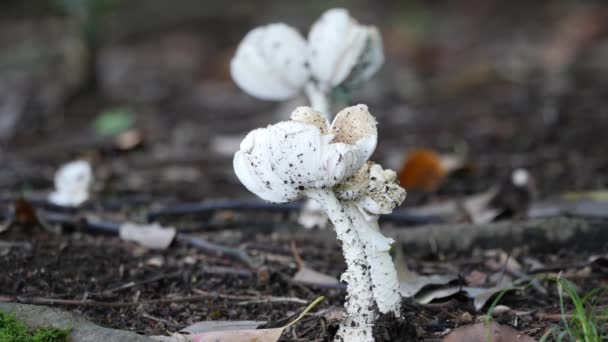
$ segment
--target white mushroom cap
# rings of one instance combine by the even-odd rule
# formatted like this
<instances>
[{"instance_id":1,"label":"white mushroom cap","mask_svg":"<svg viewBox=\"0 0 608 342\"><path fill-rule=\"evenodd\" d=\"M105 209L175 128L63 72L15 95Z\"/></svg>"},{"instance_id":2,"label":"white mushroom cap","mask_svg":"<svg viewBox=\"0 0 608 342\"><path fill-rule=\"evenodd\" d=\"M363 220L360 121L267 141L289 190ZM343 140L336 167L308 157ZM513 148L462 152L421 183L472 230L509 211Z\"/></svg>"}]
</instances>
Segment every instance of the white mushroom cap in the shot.
<instances>
[{"instance_id":1,"label":"white mushroom cap","mask_svg":"<svg viewBox=\"0 0 608 342\"><path fill-rule=\"evenodd\" d=\"M347 108L338 114L330 129L325 128L327 121L321 114L308 107L297 108L292 114L292 120L282 122L252 131L243 140L234 158L234 166L237 176L247 189L267 201L281 203L292 201L303 196L305 191L309 189L331 188L357 172L365 163L375 148L377 137L376 121L363 105Z\"/></svg>"},{"instance_id":2,"label":"white mushroom cap","mask_svg":"<svg viewBox=\"0 0 608 342\"><path fill-rule=\"evenodd\" d=\"M77 206L85 202L89 197L89 189L93 179L92 169L90 164L86 161L82 160L78 160L64 165L56 172L54 179L55 191L49 195L49 201L57 205L66 206Z\"/></svg>"},{"instance_id":3,"label":"white mushroom cap","mask_svg":"<svg viewBox=\"0 0 608 342\"><path fill-rule=\"evenodd\" d=\"M283 23L276 23L252 29L244 38L238 46L236 53L231 62L231 75L238 86L251 95L266 100L284 100L292 97L299 93L311 76L307 64L307 43L297 30Z\"/></svg>"},{"instance_id":4,"label":"white mushroom cap","mask_svg":"<svg viewBox=\"0 0 608 342\"><path fill-rule=\"evenodd\" d=\"M312 74L321 84L325 89L330 89L339 85L348 80L352 84L367 80L378 71L384 60L382 48L382 41L377 29L372 26L363 26L350 16L347 10L339 8L335 8L327 11L314 23L308 37L309 42L310 66Z\"/></svg>"},{"instance_id":5,"label":"white mushroom cap","mask_svg":"<svg viewBox=\"0 0 608 342\"><path fill-rule=\"evenodd\" d=\"M397 174L392 170L382 168L381 165L371 162L367 162L357 173L340 184L336 189L336 193L339 199L345 200L354 201L365 215L375 215L391 213L395 207L399 206L405 199L406 195L406 191L397 184Z\"/></svg>"}]
</instances>

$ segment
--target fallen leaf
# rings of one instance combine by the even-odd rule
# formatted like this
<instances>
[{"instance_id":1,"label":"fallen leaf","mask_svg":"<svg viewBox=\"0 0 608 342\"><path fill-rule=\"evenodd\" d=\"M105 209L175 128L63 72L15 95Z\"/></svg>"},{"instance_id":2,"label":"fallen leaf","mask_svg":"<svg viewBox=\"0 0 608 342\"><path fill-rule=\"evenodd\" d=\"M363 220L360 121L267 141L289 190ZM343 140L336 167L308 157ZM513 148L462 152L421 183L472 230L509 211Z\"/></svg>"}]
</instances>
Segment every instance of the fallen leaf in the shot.
<instances>
[{"instance_id":1,"label":"fallen leaf","mask_svg":"<svg viewBox=\"0 0 608 342\"><path fill-rule=\"evenodd\" d=\"M322 273L314 270L304 265L303 265L293 277L294 281L304 284L315 285L321 287L333 287L339 284L339 281L335 277L328 275Z\"/></svg>"},{"instance_id":2,"label":"fallen leaf","mask_svg":"<svg viewBox=\"0 0 608 342\"><path fill-rule=\"evenodd\" d=\"M133 241L145 247L155 249L166 249L172 242L176 234L176 229L172 227L164 228L157 223L147 224L138 224L130 222L126 222L120 226L120 230L119 234L120 238L126 241Z\"/></svg>"},{"instance_id":3,"label":"fallen leaf","mask_svg":"<svg viewBox=\"0 0 608 342\"><path fill-rule=\"evenodd\" d=\"M298 272L294 275L292 279L297 282L305 284L314 285L321 287L334 287L340 284L338 280L334 277L321 273L310 268L305 264L300 255L297 249L296 245L294 241L292 241L291 246L292 252L297 265L298 265Z\"/></svg>"},{"instance_id":4,"label":"fallen leaf","mask_svg":"<svg viewBox=\"0 0 608 342\"><path fill-rule=\"evenodd\" d=\"M473 286L480 286L485 284L488 279L488 277L487 273L476 270L472 270L466 277L465 275L465 280L468 285Z\"/></svg>"},{"instance_id":5,"label":"fallen leaf","mask_svg":"<svg viewBox=\"0 0 608 342\"><path fill-rule=\"evenodd\" d=\"M496 315L500 315L511 311L511 308L507 306L503 305L497 305L492 309L493 310L489 313L494 316Z\"/></svg>"},{"instance_id":6,"label":"fallen leaf","mask_svg":"<svg viewBox=\"0 0 608 342\"><path fill-rule=\"evenodd\" d=\"M214 331L239 330L253 329L257 329L258 327L267 323L266 321L205 321L201 322L198 322L180 330L179 333L197 334Z\"/></svg>"},{"instance_id":7,"label":"fallen leaf","mask_svg":"<svg viewBox=\"0 0 608 342\"><path fill-rule=\"evenodd\" d=\"M430 290L426 290L418 293L415 298L418 303L423 304L428 304L436 299L441 299L449 297L461 292L462 287L458 286L451 286L449 287L442 287Z\"/></svg>"},{"instance_id":8,"label":"fallen leaf","mask_svg":"<svg viewBox=\"0 0 608 342\"><path fill-rule=\"evenodd\" d=\"M14 223L21 226L34 227L40 227L41 224L34 208L29 202L22 198L18 198L15 202L14 219Z\"/></svg>"},{"instance_id":9,"label":"fallen leaf","mask_svg":"<svg viewBox=\"0 0 608 342\"><path fill-rule=\"evenodd\" d=\"M121 150L130 150L138 146L142 143L143 139L143 132L138 129L130 129L126 131L117 135L115 141L116 146Z\"/></svg>"},{"instance_id":10,"label":"fallen leaf","mask_svg":"<svg viewBox=\"0 0 608 342\"><path fill-rule=\"evenodd\" d=\"M413 297L426 287L435 286L441 286L446 285L458 279L458 276L448 275L441 275L419 276L408 280L400 280L400 292L403 297ZM432 300L431 298L429 302Z\"/></svg>"},{"instance_id":11,"label":"fallen leaf","mask_svg":"<svg viewBox=\"0 0 608 342\"><path fill-rule=\"evenodd\" d=\"M224 330L207 331L205 332L190 335L190 341L195 342L276 342L278 340L285 329L296 323L300 320L317 304L325 298L323 297L319 297L314 301L294 320L285 326L277 328L265 329L253 329L249 327L241 329L245 325L233 327L232 329L228 328ZM224 329L226 327L220 327L220 329Z\"/></svg>"},{"instance_id":12,"label":"fallen leaf","mask_svg":"<svg viewBox=\"0 0 608 342\"><path fill-rule=\"evenodd\" d=\"M439 217L446 222L457 222L470 221L474 223L486 223L490 222L500 214L500 210L490 207L491 201L498 193L498 188L490 188L489 190L468 196L461 199L452 199L434 203L428 205L408 208L408 212L415 215Z\"/></svg>"},{"instance_id":13,"label":"fallen leaf","mask_svg":"<svg viewBox=\"0 0 608 342\"><path fill-rule=\"evenodd\" d=\"M256 329L225 331L208 332L194 335L190 337L190 342L274 342L278 340L283 332L284 328L274 328L272 329Z\"/></svg>"},{"instance_id":14,"label":"fallen leaf","mask_svg":"<svg viewBox=\"0 0 608 342\"><path fill-rule=\"evenodd\" d=\"M397 272L397 276L400 286L400 292L403 297L409 298L413 297L423 289L426 287L431 286L446 285L458 279L458 277L453 275L434 275L426 276L420 275L415 272L409 270L405 260L403 249L399 243L395 247L395 255L394 262Z\"/></svg>"},{"instance_id":15,"label":"fallen leaf","mask_svg":"<svg viewBox=\"0 0 608 342\"><path fill-rule=\"evenodd\" d=\"M472 222L476 224L481 224L490 222L500 214L501 210L489 207L492 200L499 192L497 188L490 188L489 190L469 197L464 201L462 205Z\"/></svg>"},{"instance_id":16,"label":"fallen leaf","mask_svg":"<svg viewBox=\"0 0 608 342\"><path fill-rule=\"evenodd\" d=\"M519 288L508 286L504 286L500 287L483 288L469 287L463 287L462 291L466 293L468 297L473 299L475 310L479 311L487 304L490 299L494 298L494 296L504 291L508 292L509 291L517 290Z\"/></svg>"},{"instance_id":17,"label":"fallen leaf","mask_svg":"<svg viewBox=\"0 0 608 342\"><path fill-rule=\"evenodd\" d=\"M430 192L436 189L448 173L442 164L440 155L432 150L426 149L418 149L410 152L399 174L400 185L407 189L412 189Z\"/></svg>"},{"instance_id":18,"label":"fallen leaf","mask_svg":"<svg viewBox=\"0 0 608 342\"><path fill-rule=\"evenodd\" d=\"M487 342L488 340L494 342L534 342L535 340L529 336L519 332L510 326L502 325L492 321L489 326L485 323L478 323L474 325L464 326L456 329L442 339L443 342Z\"/></svg>"}]
</instances>

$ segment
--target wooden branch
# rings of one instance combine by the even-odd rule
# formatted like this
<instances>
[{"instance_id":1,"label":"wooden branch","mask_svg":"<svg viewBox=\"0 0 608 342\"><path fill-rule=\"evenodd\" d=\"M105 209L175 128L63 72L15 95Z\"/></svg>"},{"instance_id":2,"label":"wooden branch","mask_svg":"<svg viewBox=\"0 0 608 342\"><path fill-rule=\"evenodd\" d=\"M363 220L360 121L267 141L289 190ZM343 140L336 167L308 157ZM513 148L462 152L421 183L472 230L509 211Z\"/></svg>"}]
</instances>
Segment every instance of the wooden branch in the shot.
<instances>
[{"instance_id":1,"label":"wooden branch","mask_svg":"<svg viewBox=\"0 0 608 342\"><path fill-rule=\"evenodd\" d=\"M553 218L532 219L521 221L506 221L484 224L451 224L429 225L406 229L400 229L392 228L384 230L385 234L392 237L401 244L406 251L415 252L465 252L477 248L489 249L498 248L507 250L519 247L541 252L555 251L561 248L593 250L600 250L605 247L608 240L608 221L594 221L577 218L555 217Z\"/></svg>"}]
</instances>

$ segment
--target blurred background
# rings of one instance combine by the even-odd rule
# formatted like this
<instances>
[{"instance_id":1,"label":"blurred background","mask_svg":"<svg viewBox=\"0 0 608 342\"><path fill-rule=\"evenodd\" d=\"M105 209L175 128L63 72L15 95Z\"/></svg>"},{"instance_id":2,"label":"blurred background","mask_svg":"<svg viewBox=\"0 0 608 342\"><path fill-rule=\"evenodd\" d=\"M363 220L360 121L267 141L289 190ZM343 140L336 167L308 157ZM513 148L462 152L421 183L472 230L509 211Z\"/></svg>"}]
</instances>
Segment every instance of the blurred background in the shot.
<instances>
[{"instance_id":1,"label":"blurred background","mask_svg":"<svg viewBox=\"0 0 608 342\"><path fill-rule=\"evenodd\" d=\"M378 75L352 94L352 103L366 103L380 123L379 147L373 159L399 171L413 149L427 149L439 155L457 155L467 166L439 185L411 184L406 206L423 203L434 197L473 194L503 182L515 169L524 168L534 177L534 195L544 198L564 192L605 188L608 184L608 87L608 7L600 1L502 1L498 0L424 1L320 1L290 2L271 0L250 1L80 0L3 0L0 13L0 187L10 193L50 190L55 169L73 158L86 158L95 165L97 197L147 196L167 202L225 198L255 198L242 187L232 172L232 155L246 132L286 117L298 103L265 102L251 97L235 86L227 69L241 37L256 26L279 21L293 25L306 35L311 24L329 7L346 7L361 23L379 26L384 42L386 61Z\"/></svg>"}]
</instances>

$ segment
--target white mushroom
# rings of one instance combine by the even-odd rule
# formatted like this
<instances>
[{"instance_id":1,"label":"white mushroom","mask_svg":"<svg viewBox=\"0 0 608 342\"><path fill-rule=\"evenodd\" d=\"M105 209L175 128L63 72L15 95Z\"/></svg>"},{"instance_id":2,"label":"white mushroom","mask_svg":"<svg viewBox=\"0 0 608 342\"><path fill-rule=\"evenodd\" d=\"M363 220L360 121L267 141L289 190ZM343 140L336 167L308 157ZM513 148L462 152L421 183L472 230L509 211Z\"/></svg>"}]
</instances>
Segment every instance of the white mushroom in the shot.
<instances>
[{"instance_id":1,"label":"white mushroom","mask_svg":"<svg viewBox=\"0 0 608 342\"><path fill-rule=\"evenodd\" d=\"M306 40L293 28L283 23L277 23L256 28L249 32L238 46L236 53L231 62L231 75L237 85L250 94L256 97L267 100L283 100L293 97L301 91L310 76L307 65L307 49Z\"/></svg>"},{"instance_id":2,"label":"white mushroom","mask_svg":"<svg viewBox=\"0 0 608 342\"><path fill-rule=\"evenodd\" d=\"M357 105L340 111L329 128L322 114L307 107L300 107L292 113L291 120L252 131L245 138L234 158L234 166L237 176L248 189L265 200L281 203L291 201L305 196L317 201L327 214L334 225L336 233L341 242L348 270L341 277L347 284L348 295L346 304L347 318L340 327L337 338L346 341L373 341L372 328L377 315L376 306L380 312L392 312L399 315L400 301L396 272L388 251L392 240L385 237L379 232L374 214L389 212L405 198L405 191L397 186L392 171L366 163L375 149L377 138L376 121L364 105ZM370 222L363 216L360 207L369 211Z\"/></svg>"},{"instance_id":3,"label":"white mushroom","mask_svg":"<svg viewBox=\"0 0 608 342\"><path fill-rule=\"evenodd\" d=\"M382 42L379 32L375 27L359 25L344 9L330 9L323 14L312 27L308 37L308 42L293 28L281 22L256 28L249 32L241 42L231 63L231 74L236 84L249 94L262 99L279 101L291 98L302 92L306 94L312 107L324 114L329 114L331 105L330 94L333 88L344 85L350 87L368 79L380 68L384 60Z\"/></svg>"},{"instance_id":4,"label":"white mushroom","mask_svg":"<svg viewBox=\"0 0 608 342\"><path fill-rule=\"evenodd\" d=\"M54 179L55 191L49 195L49 201L54 204L62 206L78 206L85 202L89 197L89 189L93 179L92 169L90 164L86 161L82 160L78 160L63 165L56 173Z\"/></svg>"},{"instance_id":5,"label":"white mushroom","mask_svg":"<svg viewBox=\"0 0 608 342\"><path fill-rule=\"evenodd\" d=\"M280 203L292 201L304 196L306 189L314 188L323 189L332 187L353 174L364 165L375 149L377 138L376 122L367 110L365 104L347 108L337 114L332 126L327 128L327 121L322 114L308 107L298 107L291 115L292 120L282 122L250 132L241 143L239 151L235 154L234 165L238 177L249 190L265 200ZM362 123L354 124L358 120Z\"/></svg>"},{"instance_id":6,"label":"white mushroom","mask_svg":"<svg viewBox=\"0 0 608 342\"><path fill-rule=\"evenodd\" d=\"M368 79L377 72L383 63L384 59L381 37L376 27L360 25L355 19L350 16L347 10L339 8L335 8L327 11L314 23L308 36L309 44L310 64L312 75L319 81L321 89L327 90L342 84L346 81L352 85Z\"/></svg>"}]
</instances>

